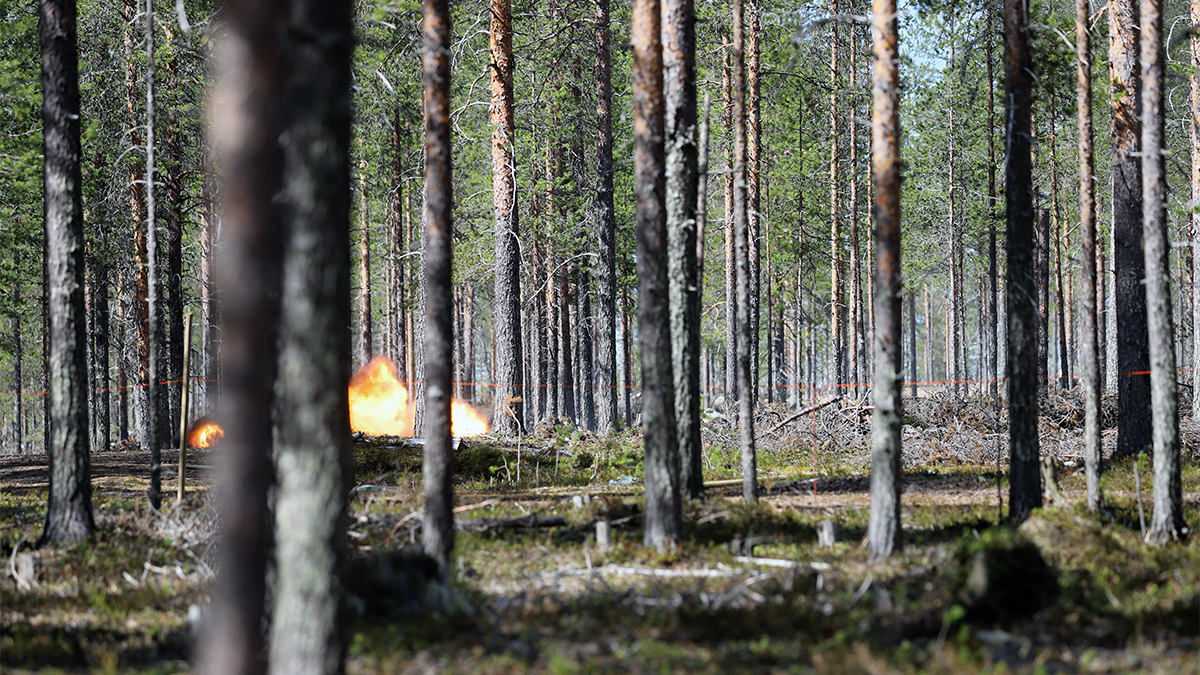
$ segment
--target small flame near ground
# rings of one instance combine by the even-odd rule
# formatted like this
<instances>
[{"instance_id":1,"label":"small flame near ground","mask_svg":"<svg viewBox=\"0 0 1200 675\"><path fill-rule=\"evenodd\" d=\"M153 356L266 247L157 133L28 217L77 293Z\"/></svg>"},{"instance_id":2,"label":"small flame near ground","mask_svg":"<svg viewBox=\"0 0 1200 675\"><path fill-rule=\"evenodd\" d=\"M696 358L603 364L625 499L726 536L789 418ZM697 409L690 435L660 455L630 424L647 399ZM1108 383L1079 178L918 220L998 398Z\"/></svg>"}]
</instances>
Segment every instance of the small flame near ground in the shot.
<instances>
[{"instance_id":1,"label":"small flame near ground","mask_svg":"<svg viewBox=\"0 0 1200 675\"><path fill-rule=\"evenodd\" d=\"M358 371L351 380L348 391L349 399L350 422L352 431L373 435L413 436L414 412L407 388L397 378L395 365L389 358L381 356L373 359ZM451 405L451 434L457 437L473 436L487 433L491 427L486 416L469 403L454 398ZM196 422L188 434L188 446L195 448L209 448L224 437L224 432L218 424L205 417Z\"/></svg>"},{"instance_id":2,"label":"small flame near ground","mask_svg":"<svg viewBox=\"0 0 1200 675\"><path fill-rule=\"evenodd\" d=\"M201 417L192 426L187 435L187 445L191 448L209 448L221 441L224 436L224 432L221 426L207 417Z\"/></svg>"}]
</instances>

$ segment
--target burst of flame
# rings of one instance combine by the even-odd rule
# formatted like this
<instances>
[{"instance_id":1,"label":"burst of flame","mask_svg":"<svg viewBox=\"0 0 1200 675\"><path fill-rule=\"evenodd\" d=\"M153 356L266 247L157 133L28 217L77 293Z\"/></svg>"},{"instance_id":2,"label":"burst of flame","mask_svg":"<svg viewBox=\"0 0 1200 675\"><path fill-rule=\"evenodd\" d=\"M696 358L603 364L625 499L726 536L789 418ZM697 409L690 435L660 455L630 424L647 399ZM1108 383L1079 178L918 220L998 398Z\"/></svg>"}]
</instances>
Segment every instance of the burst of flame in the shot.
<instances>
[{"instance_id":1,"label":"burst of flame","mask_svg":"<svg viewBox=\"0 0 1200 675\"><path fill-rule=\"evenodd\" d=\"M395 365L390 359L381 356L373 359L359 370L352 379L349 386L350 425L353 431L377 435L413 436L413 412L407 390L396 377Z\"/></svg>"},{"instance_id":2,"label":"burst of flame","mask_svg":"<svg viewBox=\"0 0 1200 675\"><path fill-rule=\"evenodd\" d=\"M486 417L477 410L470 404L454 398L451 404L451 436L462 437L480 435L488 432L490 427Z\"/></svg>"},{"instance_id":3,"label":"burst of flame","mask_svg":"<svg viewBox=\"0 0 1200 675\"><path fill-rule=\"evenodd\" d=\"M224 438L224 432L221 426L207 418L202 417L194 423L187 435L187 446L193 448L210 448Z\"/></svg>"},{"instance_id":4,"label":"burst of flame","mask_svg":"<svg viewBox=\"0 0 1200 675\"><path fill-rule=\"evenodd\" d=\"M359 370L352 379L349 388L350 422L353 431L376 435L413 436L413 409L407 389L397 380L395 364L386 357L380 356L373 359ZM467 402L455 399L451 406L451 432L453 436L472 436L487 433L490 427L486 417Z\"/></svg>"},{"instance_id":5,"label":"burst of flame","mask_svg":"<svg viewBox=\"0 0 1200 675\"><path fill-rule=\"evenodd\" d=\"M373 359L354 375L348 388L350 424L353 431L374 435L413 436L414 411L406 387L397 379L395 364L386 357L381 356ZM451 434L457 437L473 436L487 433L490 428L487 418L469 403L454 398L451 405ZM216 423L204 417L194 424L187 437L188 447L207 448L224 438L224 430Z\"/></svg>"}]
</instances>

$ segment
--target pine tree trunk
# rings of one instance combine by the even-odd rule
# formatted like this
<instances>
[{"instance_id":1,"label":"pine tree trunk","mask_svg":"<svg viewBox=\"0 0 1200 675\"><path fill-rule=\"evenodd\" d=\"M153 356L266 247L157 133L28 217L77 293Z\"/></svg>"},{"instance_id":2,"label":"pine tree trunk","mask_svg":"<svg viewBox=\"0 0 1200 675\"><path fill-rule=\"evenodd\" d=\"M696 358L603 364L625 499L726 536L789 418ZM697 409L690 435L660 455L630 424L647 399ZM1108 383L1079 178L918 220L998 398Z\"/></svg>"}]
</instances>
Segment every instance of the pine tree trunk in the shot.
<instances>
[{"instance_id":1,"label":"pine tree trunk","mask_svg":"<svg viewBox=\"0 0 1200 675\"><path fill-rule=\"evenodd\" d=\"M694 6L692 0L662 0L666 183L665 202L668 245L668 277L674 399L683 493L688 498L697 499L703 496L702 451L700 432L699 346L700 342L699 273L697 261L697 164Z\"/></svg>"},{"instance_id":2,"label":"pine tree trunk","mask_svg":"<svg viewBox=\"0 0 1200 675\"><path fill-rule=\"evenodd\" d=\"M1057 128L1055 96L1050 96L1050 190L1055 286L1055 319L1058 341L1059 373L1057 379L1059 390L1066 391L1069 387L1068 338L1066 316L1062 252L1064 233L1058 198Z\"/></svg>"},{"instance_id":3,"label":"pine tree trunk","mask_svg":"<svg viewBox=\"0 0 1200 675\"><path fill-rule=\"evenodd\" d=\"M559 370L559 408L562 416L568 419L570 424L575 424L577 416L574 392L575 384L572 354L575 338L572 328L569 274L572 266L568 265L561 268L555 275L558 291L559 308L558 312L559 324L558 366Z\"/></svg>"},{"instance_id":4,"label":"pine tree trunk","mask_svg":"<svg viewBox=\"0 0 1200 675\"><path fill-rule=\"evenodd\" d=\"M214 294L213 271L213 257L215 249L216 217L208 170L202 180L200 212L200 285L201 361L200 376L203 380L200 387L202 394L200 402L201 410L213 410L217 399L215 393L218 389L215 382L219 379L218 352L217 302ZM118 358L118 367L123 376L122 361ZM124 398L124 389L119 395Z\"/></svg>"},{"instance_id":5,"label":"pine tree trunk","mask_svg":"<svg viewBox=\"0 0 1200 675\"><path fill-rule=\"evenodd\" d=\"M873 558L880 559L894 554L901 546L901 495L902 349L901 209L900 196L898 36L896 0L873 0L872 31L874 40L872 176L875 182L876 260L877 293L875 299L876 330L874 339L875 363L870 517L867 536Z\"/></svg>"},{"instance_id":6,"label":"pine tree trunk","mask_svg":"<svg viewBox=\"0 0 1200 675\"><path fill-rule=\"evenodd\" d=\"M841 215L843 207L840 200L839 186L841 179L840 126L838 101L839 81L839 21L831 21L829 118L830 122L830 148L829 171L830 206L831 276L831 310L830 348L833 359L833 377L835 386L847 383L846 295L844 265L844 246ZM830 14L836 17L839 13L838 0L830 0Z\"/></svg>"},{"instance_id":7,"label":"pine tree trunk","mask_svg":"<svg viewBox=\"0 0 1200 675\"><path fill-rule=\"evenodd\" d=\"M1190 200L1195 205L1200 198L1200 33L1193 32L1189 37L1190 46L1191 68L1189 75L1190 95L1189 102L1190 174ZM1200 419L1200 385L1200 274L1193 268L1192 287L1192 415L1193 419ZM1192 240L1193 266L1200 265L1200 214L1193 209L1189 216L1190 236ZM1189 7L1192 26L1200 25L1200 0L1190 0Z\"/></svg>"},{"instance_id":8,"label":"pine tree trunk","mask_svg":"<svg viewBox=\"0 0 1200 675\"><path fill-rule=\"evenodd\" d=\"M597 323L595 331L598 355L596 371L597 413L597 430L602 433L609 433L617 426L616 321L615 228L612 140L612 103L609 0L595 0L595 62L597 186L596 203L599 258L596 265Z\"/></svg>"},{"instance_id":9,"label":"pine tree trunk","mask_svg":"<svg viewBox=\"0 0 1200 675\"><path fill-rule=\"evenodd\" d=\"M39 0L39 24L41 59L45 260L44 272L48 290L48 383L49 435L45 444L49 465L49 497L41 543L54 545L83 541L94 528L89 458L86 319L84 297L84 233L82 203L80 108L75 2L61 0Z\"/></svg>"},{"instance_id":10,"label":"pine tree trunk","mask_svg":"<svg viewBox=\"0 0 1200 675\"><path fill-rule=\"evenodd\" d=\"M276 459L278 487L275 493L276 556L269 654L271 672L283 674L333 675L342 672L349 639L349 609L344 602L347 521L346 496L355 482L346 393L352 366L351 313L351 174L350 165L352 24L350 6L327 0L293 0L290 27L288 90L294 103L288 119L285 188L288 198L288 241L285 252L278 383L279 409L288 411L278 422Z\"/></svg>"},{"instance_id":11,"label":"pine tree trunk","mask_svg":"<svg viewBox=\"0 0 1200 675\"><path fill-rule=\"evenodd\" d=\"M462 398L467 401L475 401L475 344L474 340L475 332L475 288L473 282L467 282L463 291L463 334L464 354L462 371L464 380L462 391Z\"/></svg>"},{"instance_id":12,"label":"pine tree trunk","mask_svg":"<svg viewBox=\"0 0 1200 675\"><path fill-rule=\"evenodd\" d=\"M157 238L156 197L155 92L155 74L153 0L147 0L145 13L147 65L146 72L146 191L146 239L148 342L149 352L147 370L147 408L150 412L147 426L150 452L149 501L152 508L158 509L161 502L161 449L165 441L164 434L170 427L165 418L169 409L163 396L166 392L160 388L162 357L165 345L163 340L160 302L161 286L158 278L159 260Z\"/></svg>"},{"instance_id":13,"label":"pine tree trunk","mask_svg":"<svg viewBox=\"0 0 1200 675\"><path fill-rule=\"evenodd\" d=\"M746 181L747 236L749 275L749 328L752 400L756 406L760 379L761 251L765 218L762 214L761 197L763 186L761 171L762 142L761 137L761 99L759 79L760 61L760 0L746 0L749 29L745 38L746 92Z\"/></svg>"},{"instance_id":14,"label":"pine tree trunk","mask_svg":"<svg viewBox=\"0 0 1200 675\"><path fill-rule=\"evenodd\" d=\"M697 174L696 233L696 264L697 274L695 291L689 294L689 301L692 305L690 312L697 317L701 317L703 304L703 289L706 230L707 226L707 201L709 158L709 134L710 98L706 92L704 103L704 115L700 125ZM708 347L702 347L701 371L703 376L698 398L701 410L711 405L711 357ZM703 498L703 487L701 482L699 494L693 492L689 475L684 487L689 498ZM695 330L699 333L701 324L698 318ZM702 344L698 334L697 345Z\"/></svg>"},{"instance_id":15,"label":"pine tree trunk","mask_svg":"<svg viewBox=\"0 0 1200 675\"><path fill-rule=\"evenodd\" d=\"M847 196L849 217L848 227L849 249L849 280L850 284L848 304L849 351L849 382L854 385L847 393L857 398L860 394L859 385L867 374L861 370L860 345L865 339L861 331L863 310L862 305L862 277L858 223L858 152L856 116L857 72L856 63L858 59L856 29L852 24L848 29L849 36L848 91L848 103L846 107L848 150L848 192Z\"/></svg>"},{"instance_id":16,"label":"pine tree trunk","mask_svg":"<svg viewBox=\"0 0 1200 675\"><path fill-rule=\"evenodd\" d=\"M370 244L370 222L368 188L366 175L367 165L365 157L361 156L364 152L362 139L359 139L359 173L358 177L359 195L359 231L358 244L359 280L357 348L359 366L365 365L373 356L372 266Z\"/></svg>"},{"instance_id":17,"label":"pine tree trunk","mask_svg":"<svg viewBox=\"0 0 1200 675\"><path fill-rule=\"evenodd\" d=\"M733 230L735 244L737 315L737 368L739 397L738 404L739 443L741 454L743 498L748 502L758 501L758 493L753 412L756 406L756 390L752 360L754 355L751 332L753 328L752 312L750 308L752 287L749 245L750 239L747 197L747 138L744 19L742 0L733 0L732 54L733 126L734 133L733 158L734 189Z\"/></svg>"},{"instance_id":18,"label":"pine tree trunk","mask_svg":"<svg viewBox=\"0 0 1200 675\"><path fill-rule=\"evenodd\" d=\"M1019 0L1006 0L1005 4L1006 179L1007 298L1010 461L1010 519L1021 521L1042 504L1039 464L1037 360L1037 308L1034 301L1037 291L1031 253L1034 242L1034 222L1030 147L1032 90L1028 27L1027 5Z\"/></svg>"},{"instance_id":19,"label":"pine tree trunk","mask_svg":"<svg viewBox=\"0 0 1200 675\"><path fill-rule=\"evenodd\" d=\"M1149 450L1152 444L1150 376L1142 374L1150 370L1143 243L1142 164L1140 145L1142 110L1138 56L1138 9L1135 0L1114 0L1108 6L1110 43L1109 52L1112 105L1112 140L1113 220L1117 358L1115 375L1118 392L1118 437L1114 459Z\"/></svg>"},{"instance_id":20,"label":"pine tree trunk","mask_svg":"<svg viewBox=\"0 0 1200 675\"><path fill-rule=\"evenodd\" d=\"M180 419L180 410L184 359L183 326L184 301L183 292L183 241L184 215L183 160L178 117L174 109L168 111L165 143L166 157L166 176L165 181L167 205L167 256L166 305L168 344L168 367L165 379L172 383L161 391L169 407L164 432L172 447L179 447L178 430L170 421ZM176 64L173 58L167 65L164 87L173 87L176 80Z\"/></svg>"},{"instance_id":21,"label":"pine tree trunk","mask_svg":"<svg viewBox=\"0 0 1200 675\"><path fill-rule=\"evenodd\" d=\"M908 294L909 316L909 341L908 345L909 357L909 376L911 384L911 396L915 399L918 395L917 346L916 296L915 292L910 291Z\"/></svg>"},{"instance_id":22,"label":"pine tree trunk","mask_svg":"<svg viewBox=\"0 0 1200 675\"><path fill-rule=\"evenodd\" d=\"M1100 398L1101 383L1099 370L1097 304L1097 248L1096 211L1094 187L1094 137L1092 119L1091 66L1091 44L1088 30L1089 14L1089 0L1076 0L1075 26L1076 38L1077 108L1079 137L1080 217L1082 236L1082 338L1081 371L1085 403L1085 432L1084 447L1088 509L1094 512L1099 510L1101 497L1099 487L1102 454L1101 439Z\"/></svg>"},{"instance_id":23,"label":"pine tree trunk","mask_svg":"<svg viewBox=\"0 0 1200 675\"><path fill-rule=\"evenodd\" d=\"M632 392L633 388L632 379L631 350L631 328L630 313L626 310L621 310L622 332L622 384L625 426L629 428L633 426L634 419L632 411ZM627 293L623 293L622 307L628 307L629 298Z\"/></svg>"},{"instance_id":24,"label":"pine tree trunk","mask_svg":"<svg viewBox=\"0 0 1200 675\"><path fill-rule=\"evenodd\" d=\"M139 445L148 450L152 444L150 437L150 411L148 395L150 342L149 337L147 270L148 266L146 232L144 225L146 221L145 166L143 162L131 161L129 166L130 174L130 211L136 264L134 275L132 311L136 335L136 386L132 388L136 432ZM137 108L137 79L134 32L139 12L138 0L123 0L125 74L124 84L126 97L127 124L130 130L127 137L132 147L145 147L143 120L139 119Z\"/></svg>"},{"instance_id":25,"label":"pine tree trunk","mask_svg":"<svg viewBox=\"0 0 1200 675\"><path fill-rule=\"evenodd\" d=\"M1176 358L1169 267L1170 242L1167 235L1165 149L1164 145L1165 51L1163 43L1163 8L1161 0L1140 0L1140 54L1142 82L1141 146L1142 150L1143 234L1146 268L1146 299L1150 356L1153 427L1154 505L1152 522L1146 533L1147 542L1161 545L1185 536L1187 529L1183 520L1176 370Z\"/></svg>"},{"instance_id":26,"label":"pine tree trunk","mask_svg":"<svg viewBox=\"0 0 1200 675\"><path fill-rule=\"evenodd\" d=\"M497 382L493 423L496 432L508 435L521 434L523 425L523 371L521 316L519 218L517 205L514 163L515 125L513 97L513 70L511 0L491 0L490 51L492 61L490 70L491 90L492 156L496 270L493 309L493 328L496 340L495 378Z\"/></svg>"},{"instance_id":27,"label":"pine tree trunk","mask_svg":"<svg viewBox=\"0 0 1200 675\"><path fill-rule=\"evenodd\" d=\"M994 22L994 0L987 0L984 29L986 46L987 88L988 186L988 290L990 312L988 316L988 333L989 355L988 368L989 390L993 401L998 401L1000 391L999 382L999 345L998 336L999 322L998 273L996 223L998 219L998 205L997 201L995 135L994 56L996 37Z\"/></svg>"},{"instance_id":28,"label":"pine tree trunk","mask_svg":"<svg viewBox=\"0 0 1200 675\"><path fill-rule=\"evenodd\" d=\"M1037 289L1038 311L1038 334L1038 389L1041 393L1047 390L1050 377L1049 368L1049 255L1050 220L1048 209L1040 209L1038 213L1038 221L1035 270Z\"/></svg>"},{"instance_id":29,"label":"pine tree trunk","mask_svg":"<svg viewBox=\"0 0 1200 675\"><path fill-rule=\"evenodd\" d=\"M594 394L593 349L592 333L594 325L591 306L590 273L587 266L580 265L576 268L577 306L577 345L578 351L576 362L578 373L578 397L580 425L591 432L596 429L596 411Z\"/></svg>"},{"instance_id":30,"label":"pine tree trunk","mask_svg":"<svg viewBox=\"0 0 1200 675\"><path fill-rule=\"evenodd\" d=\"M285 3L232 0L225 5L227 55L216 100L227 102L213 109L211 136L223 175L223 263L218 280L223 306L223 364L220 418L225 431L218 496L224 528L219 548L221 573L215 588L204 640L200 648L199 671L207 675L246 675L266 671L263 629L267 566L273 521L268 500L272 485L273 416L284 233L280 210L275 203L283 188L283 149L279 141L285 125L282 107L258 105L263 101L285 101L287 69L281 27L287 23L288 9Z\"/></svg>"},{"instance_id":31,"label":"pine tree trunk","mask_svg":"<svg viewBox=\"0 0 1200 675\"><path fill-rule=\"evenodd\" d=\"M725 289L725 351L724 355L725 395L725 413L731 419L735 418L737 413L734 405L738 398L738 384L736 364L737 344L736 252L733 232L735 191L733 133L732 46L725 35L722 88L724 105L723 118L726 133L724 197Z\"/></svg>"},{"instance_id":32,"label":"pine tree trunk","mask_svg":"<svg viewBox=\"0 0 1200 675\"><path fill-rule=\"evenodd\" d=\"M423 340L426 392L425 450L423 463L425 510L422 540L426 553L438 561L441 576L448 577L454 542L453 493L453 454L451 440L451 382L453 370L452 300L453 200L451 129L451 29L449 3L444 0L426 0L424 29L425 145L425 238L426 318ZM505 119L493 120L498 135L493 135L493 168L497 168L496 149L507 155L504 166L508 179L499 181L511 190L512 107L511 6L507 0L492 0L492 55L500 78L493 76L493 95L507 112ZM520 288L513 277L510 287L515 313L511 325L515 359L507 367L516 374L507 382L521 382ZM511 233L504 237L516 237L515 197L496 188L497 245L500 249L501 223L511 223ZM520 401L512 404L517 429L523 419ZM514 210L502 219L501 201ZM498 352L507 351L501 339Z\"/></svg>"},{"instance_id":33,"label":"pine tree trunk","mask_svg":"<svg viewBox=\"0 0 1200 675\"><path fill-rule=\"evenodd\" d=\"M97 373L96 388L96 406L94 412L98 434L91 441L90 446L98 451L107 451L111 444L109 357L110 342L109 331L110 316L109 295L109 271L107 265L101 264L97 270L94 289L95 317L93 338L95 367Z\"/></svg>"},{"instance_id":34,"label":"pine tree trunk","mask_svg":"<svg viewBox=\"0 0 1200 675\"><path fill-rule=\"evenodd\" d=\"M636 218L640 351L642 378L642 420L644 433L645 499L646 506L644 545L661 551L676 545L682 536L678 446L676 434L668 302L665 179L663 70L660 5L659 0L635 0L630 21L633 47L632 81L634 114Z\"/></svg>"}]
</instances>

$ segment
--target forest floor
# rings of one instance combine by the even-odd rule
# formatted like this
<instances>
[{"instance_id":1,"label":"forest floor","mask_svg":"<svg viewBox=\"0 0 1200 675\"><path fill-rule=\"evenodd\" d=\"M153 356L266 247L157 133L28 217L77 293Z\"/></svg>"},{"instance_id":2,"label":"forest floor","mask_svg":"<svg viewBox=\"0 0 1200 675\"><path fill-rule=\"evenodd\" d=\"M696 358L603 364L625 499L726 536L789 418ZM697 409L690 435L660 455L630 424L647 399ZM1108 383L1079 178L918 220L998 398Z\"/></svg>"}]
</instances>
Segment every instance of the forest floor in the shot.
<instances>
[{"instance_id":1,"label":"forest floor","mask_svg":"<svg viewBox=\"0 0 1200 675\"><path fill-rule=\"evenodd\" d=\"M762 498L755 506L741 502L736 431L716 414L704 424L707 500L685 505L686 542L674 552L659 555L641 547L640 434L627 430L599 440L589 433L545 425L514 446L483 437L464 440L457 452L458 537L452 587L397 585L408 543L420 539L420 451L399 439L355 438L357 486L352 504L350 539L355 551L354 606L358 614L348 665L349 673L708 673L741 672L904 673L1200 673L1200 536L1157 549L1141 543L1138 482L1149 521L1151 463L1130 458L1105 467L1103 512L1096 516L1083 510L1082 409L1073 391L1043 399L1042 448L1060 466L1060 495L1018 528L997 523L1000 503L1007 505L1005 418L987 402L939 396L906 401L903 508L905 550L889 562L871 563L863 543L869 504L869 407L849 401L797 419L783 405L766 405L757 420ZM185 672L192 645L191 621L211 594L218 518L209 495L211 454L191 456L185 503L174 504L175 453L164 453L164 488L170 497L161 514L145 505L147 453L95 452L92 464L97 531L85 545L32 549L42 530L47 489L45 456L0 457L0 549L6 569L0 584L0 672ZM1184 516L1192 527L1200 525L1200 427L1185 421ZM602 550L595 537L598 520L611 524L612 545ZM824 522L833 523L835 542L818 542ZM1106 456L1112 450L1115 430L1105 432ZM1112 402L1106 402L1105 422L1115 422Z\"/></svg>"}]
</instances>

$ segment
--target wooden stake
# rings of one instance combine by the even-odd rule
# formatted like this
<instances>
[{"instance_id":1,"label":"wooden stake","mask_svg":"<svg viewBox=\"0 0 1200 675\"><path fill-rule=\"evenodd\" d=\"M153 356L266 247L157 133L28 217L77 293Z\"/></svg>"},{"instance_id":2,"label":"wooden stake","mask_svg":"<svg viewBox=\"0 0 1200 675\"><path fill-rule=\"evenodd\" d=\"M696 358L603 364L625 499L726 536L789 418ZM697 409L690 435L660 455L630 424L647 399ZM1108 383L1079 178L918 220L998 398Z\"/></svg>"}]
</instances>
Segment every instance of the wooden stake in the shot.
<instances>
[{"instance_id":1,"label":"wooden stake","mask_svg":"<svg viewBox=\"0 0 1200 675\"><path fill-rule=\"evenodd\" d=\"M192 312L187 312L184 317L183 356L181 396L179 430L179 450L177 496L177 507L182 505L185 492L185 471L186 465L189 392L189 373L191 340Z\"/></svg>"}]
</instances>

